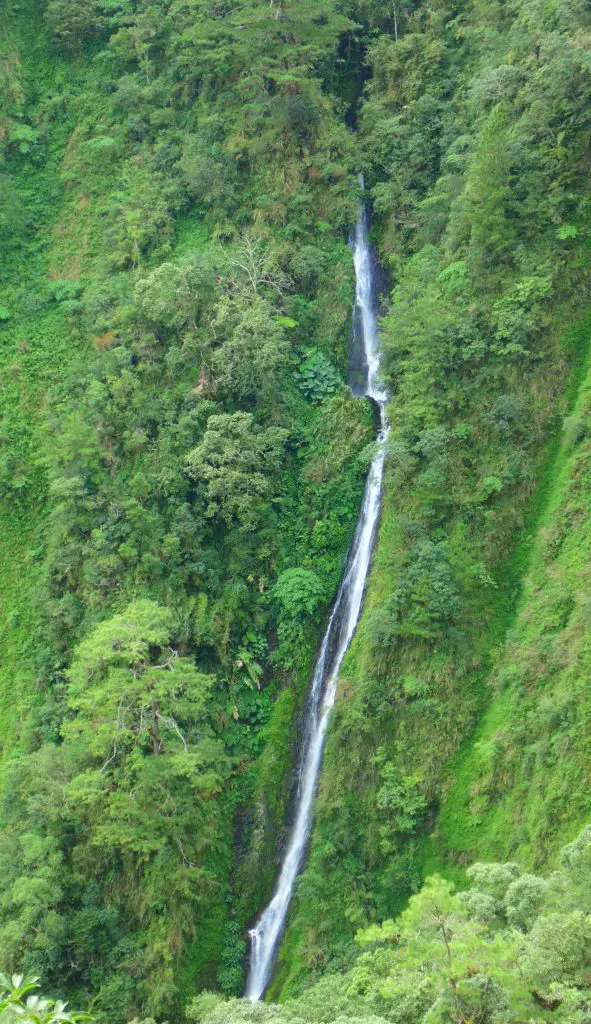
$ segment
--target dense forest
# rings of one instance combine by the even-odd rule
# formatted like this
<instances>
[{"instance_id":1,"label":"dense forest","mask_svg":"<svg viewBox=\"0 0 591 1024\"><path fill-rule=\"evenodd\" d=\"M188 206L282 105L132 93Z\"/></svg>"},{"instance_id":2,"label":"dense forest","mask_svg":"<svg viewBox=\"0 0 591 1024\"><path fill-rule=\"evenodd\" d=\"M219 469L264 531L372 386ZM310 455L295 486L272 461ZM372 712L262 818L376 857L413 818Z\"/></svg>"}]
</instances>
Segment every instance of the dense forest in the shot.
<instances>
[{"instance_id":1,"label":"dense forest","mask_svg":"<svg viewBox=\"0 0 591 1024\"><path fill-rule=\"evenodd\" d=\"M46 1024L62 1021L277 1022L588 1022L591 1011L590 677L591 475L591 16L580 0L0 0L0 969L0 1016ZM354 278L349 237L363 196L383 285L380 332L389 424L382 515L361 623L343 664L330 723L307 864L299 879L268 1003L243 1001L247 930L271 894L291 817L306 693L318 644L341 577L375 443L375 409L351 393L349 364Z\"/></svg>"}]
</instances>

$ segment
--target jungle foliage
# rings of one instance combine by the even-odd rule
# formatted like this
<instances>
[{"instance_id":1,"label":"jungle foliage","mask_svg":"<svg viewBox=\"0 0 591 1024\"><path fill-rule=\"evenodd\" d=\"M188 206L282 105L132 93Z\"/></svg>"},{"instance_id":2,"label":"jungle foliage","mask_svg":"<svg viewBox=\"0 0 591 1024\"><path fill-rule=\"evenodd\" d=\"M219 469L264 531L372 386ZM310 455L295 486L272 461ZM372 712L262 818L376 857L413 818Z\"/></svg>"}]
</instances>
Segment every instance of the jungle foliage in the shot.
<instances>
[{"instance_id":1,"label":"jungle foliage","mask_svg":"<svg viewBox=\"0 0 591 1024\"><path fill-rule=\"evenodd\" d=\"M277 1024L369 1022L373 1024L434 1024L440 1022L492 1024L526 1020L536 1024L549 1020L571 1024L580 1024L588 1018L590 997L589 886L591 835L589 827L561 851L557 868L546 877L526 872L515 862L474 864L467 869L469 888L456 893L453 884L436 875L428 879L400 916L356 933L357 944L364 950L346 974L330 974L298 998L279 1004L251 1004L244 1000L223 1001L211 992L199 995L187 1008L187 1019L198 1024Z\"/></svg>"},{"instance_id":2,"label":"jungle foliage","mask_svg":"<svg viewBox=\"0 0 591 1024\"><path fill-rule=\"evenodd\" d=\"M158 0L5 0L0 10L0 355L0 574L2 601L0 836L0 961L112 1021L145 1015L178 1020L187 997L206 987L233 997L242 992L246 927L269 894L284 833L302 701L322 623L335 592L356 518L373 430L372 412L345 386L353 283L348 237L365 175L376 246L387 280L381 331L390 423L383 519L362 623L343 668L329 736L309 865L302 875L275 985L285 996L329 974L287 1009L225 1002L208 993L191 1011L193 1020L432 1020L558 1019L583 1024L589 999L576 951L560 975L553 935L570 950L588 938L576 907L589 866L585 833L554 875L537 877L590 814L585 758L588 753L587 640L589 397L582 387L588 350L590 61L588 11L580 0L441 0L385 5L369 0ZM514 857L525 866L472 869L473 895L459 896L440 878L415 895L395 925L377 923L398 914L432 869L460 882L470 861ZM357 929L377 948L357 960Z\"/></svg>"},{"instance_id":3,"label":"jungle foliage","mask_svg":"<svg viewBox=\"0 0 591 1024\"><path fill-rule=\"evenodd\" d=\"M273 993L287 997L323 971L346 967L354 954L354 929L396 913L433 868L461 881L467 860L520 855L531 869L546 865L591 812L587 788L589 717L584 616L589 568L588 531L575 509L589 500L585 412L573 413L589 350L588 170L590 73L588 16L581 4L480 3L395 6L396 30L381 31L367 49L371 72L358 118L366 179L372 190L376 244L393 286L381 325L384 381L391 391L386 492L379 540L362 623L345 661L323 768L311 856L300 883ZM576 453L561 441L563 416L574 413L580 444ZM551 552L543 535L533 545L537 527L559 538ZM523 580L535 557L535 585ZM489 705L487 722L473 731Z\"/></svg>"},{"instance_id":4,"label":"jungle foliage","mask_svg":"<svg viewBox=\"0 0 591 1024\"><path fill-rule=\"evenodd\" d=\"M503 1024L525 1020L537 1024L552 1020L561 1024L581 1024L588 1019L591 991L589 984L591 945L589 936L591 831L588 826L576 839L561 850L556 868L546 875L531 874L514 862L472 864L467 871L468 887L458 892L453 884L437 875L430 877L398 917L358 932L355 940L362 951L346 974L330 974L298 998L279 1004L225 998L213 992L203 992L187 1004L183 1018L188 1024L359 1024L431 1024L435 1022ZM0 1007L0 1017L12 1023L25 1005L34 1024L54 1024L85 1019L80 1015L67 1012L61 1003L26 995L35 985L35 979L0 976L4 992Z\"/></svg>"},{"instance_id":5,"label":"jungle foliage","mask_svg":"<svg viewBox=\"0 0 591 1024\"><path fill-rule=\"evenodd\" d=\"M1 565L10 586L4 639L12 657L3 666L3 744L0 935L3 963L58 986L62 979L79 1003L92 994L96 1013L106 1019L178 1008L182 994L207 981L233 993L242 988L243 928L272 880L246 887L248 875L273 870L273 851L283 823L297 730L293 728L322 618L337 586L363 487L364 464L356 458L372 437L372 412L345 387L353 275L347 237L358 199L355 146L331 87L340 40L354 25L330 3L295 2L280 20L256 2L233 13L225 4L32 2L2 9L2 239L7 271L1 292L3 359L1 474L8 541ZM263 795L271 773L276 783L273 811ZM240 859L247 864L242 882L234 873Z\"/></svg>"}]
</instances>

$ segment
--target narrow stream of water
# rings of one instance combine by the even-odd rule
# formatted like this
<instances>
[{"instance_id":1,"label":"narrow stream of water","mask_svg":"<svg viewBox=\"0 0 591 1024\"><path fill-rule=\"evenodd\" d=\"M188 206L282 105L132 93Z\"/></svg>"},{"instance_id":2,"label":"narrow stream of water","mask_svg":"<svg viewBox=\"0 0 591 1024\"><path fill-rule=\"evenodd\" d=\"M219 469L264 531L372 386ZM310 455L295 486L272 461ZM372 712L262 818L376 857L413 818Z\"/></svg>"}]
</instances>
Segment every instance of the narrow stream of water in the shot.
<instances>
[{"instance_id":1,"label":"narrow stream of water","mask_svg":"<svg viewBox=\"0 0 591 1024\"><path fill-rule=\"evenodd\" d=\"M313 675L305 720L299 782L294 821L273 896L251 931L251 958L245 996L255 1003L261 998L270 980L278 951L297 877L302 864L312 825L314 799L322 758L329 715L335 699L339 669L357 626L379 516L384 462L384 443L388 429L385 416L386 393L378 388L379 354L376 318L376 300L372 256L368 241L367 212L362 208L353 238L353 254L356 277L354 324L360 336L365 356L365 394L379 405L381 426L378 437L379 445L368 474L355 534L349 553L344 574L322 643Z\"/></svg>"}]
</instances>

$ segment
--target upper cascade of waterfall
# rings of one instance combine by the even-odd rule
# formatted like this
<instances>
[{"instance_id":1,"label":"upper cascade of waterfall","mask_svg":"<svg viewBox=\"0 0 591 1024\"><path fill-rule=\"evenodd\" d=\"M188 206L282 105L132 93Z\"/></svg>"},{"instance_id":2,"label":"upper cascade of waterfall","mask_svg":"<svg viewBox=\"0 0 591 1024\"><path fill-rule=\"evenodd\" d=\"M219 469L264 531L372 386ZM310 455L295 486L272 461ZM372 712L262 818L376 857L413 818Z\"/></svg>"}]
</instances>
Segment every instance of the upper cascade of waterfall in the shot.
<instances>
[{"instance_id":1,"label":"upper cascade of waterfall","mask_svg":"<svg viewBox=\"0 0 591 1024\"><path fill-rule=\"evenodd\" d=\"M366 395L380 403L387 401L387 392L377 383L380 367L380 354L378 344L377 322L375 308L375 294L373 282L371 251L368 242L367 213L363 210L356 225L353 250L353 256L356 278L355 304L361 320L361 329L367 365L367 382Z\"/></svg>"},{"instance_id":2,"label":"upper cascade of waterfall","mask_svg":"<svg viewBox=\"0 0 591 1024\"><path fill-rule=\"evenodd\" d=\"M362 207L353 238L353 255L356 278L355 310L358 314L367 370L365 394L380 404L381 414L380 443L369 470L354 538L350 548L344 573L322 642L312 680L304 723L301 764L295 816L273 896L251 931L251 959L245 996L255 1003L261 998L270 980L298 874L301 868L311 830L314 800L330 711L334 703L340 667L358 623L379 515L385 453L384 443L387 432L385 413L386 392L378 385L379 353L371 253L368 242L367 215Z\"/></svg>"}]
</instances>

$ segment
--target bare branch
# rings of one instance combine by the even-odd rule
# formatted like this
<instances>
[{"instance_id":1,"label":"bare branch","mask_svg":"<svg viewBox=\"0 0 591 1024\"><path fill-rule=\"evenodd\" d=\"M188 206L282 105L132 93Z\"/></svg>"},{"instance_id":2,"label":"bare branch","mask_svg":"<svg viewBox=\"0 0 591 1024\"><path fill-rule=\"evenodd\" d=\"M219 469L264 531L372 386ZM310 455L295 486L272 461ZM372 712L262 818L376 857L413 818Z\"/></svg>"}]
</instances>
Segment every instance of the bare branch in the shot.
<instances>
[{"instance_id":1,"label":"bare branch","mask_svg":"<svg viewBox=\"0 0 591 1024\"><path fill-rule=\"evenodd\" d=\"M118 748L116 743L113 748L113 752L106 762L105 762L100 770L100 774L104 774L103 773L111 762L115 759L118 753Z\"/></svg>"},{"instance_id":2,"label":"bare branch","mask_svg":"<svg viewBox=\"0 0 591 1024\"><path fill-rule=\"evenodd\" d=\"M155 715L165 728L170 728L175 730L183 744L186 752L188 752L188 745L175 719L171 716L164 716L158 711Z\"/></svg>"}]
</instances>

